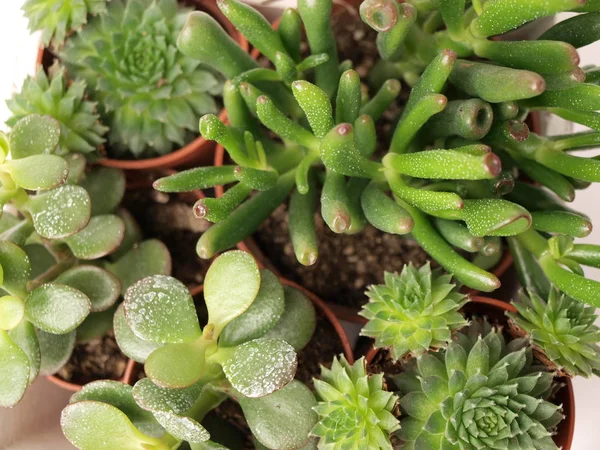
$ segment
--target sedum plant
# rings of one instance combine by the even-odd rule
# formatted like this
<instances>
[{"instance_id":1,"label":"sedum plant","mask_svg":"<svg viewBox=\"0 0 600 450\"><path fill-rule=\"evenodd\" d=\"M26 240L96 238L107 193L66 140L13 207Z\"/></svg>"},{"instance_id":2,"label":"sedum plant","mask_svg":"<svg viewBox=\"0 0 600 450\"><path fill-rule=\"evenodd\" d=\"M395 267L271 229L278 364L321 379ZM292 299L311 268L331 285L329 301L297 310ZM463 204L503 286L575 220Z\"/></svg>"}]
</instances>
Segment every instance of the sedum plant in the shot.
<instances>
[{"instance_id":1,"label":"sedum plant","mask_svg":"<svg viewBox=\"0 0 600 450\"><path fill-rule=\"evenodd\" d=\"M148 377L138 381L133 388L116 383L92 384L74 396L63 413L61 422L64 433L75 446L83 450L99 448L104 441L110 448L146 448L165 449L178 448L184 440L193 448L208 448L210 435L202 423L206 414L228 398L235 399L240 405L255 439L269 449L298 448L308 443L310 431L316 423L316 415L311 409L317 404L308 387L293 379L297 363L296 352L309 342L315 327L315 312L309 300L297 289L282 286L272 272L259 268L251 255L240 251L232 251L219 256L211 265L205 279L204 298L208 312L208 324L201 330L190 293L180 282L168 276L153 276L140 281L129 288L114 318L115 333L120 347L129 356L144 363L144 370Z\"/></svg>"},{"instance_id":2,"label":"sedum plant","mask_svg":"<svg viewBox=\"0 0 600 450\"><path fill-rule=\"evenodd\" d=\"M88 15L96 15L105 13L107 0L26 0L23 5L22 9L28 21L30 31L42 30L42 42L45 47L51 43L55 47L60 47L64 42L67 36L70 32L80 30L87 23Z\"/></svg>"},{"instance_id":3,"label":"sedum plant","mask_svg":"<svg viewBox=\"0 0 600 450\"><path fill-rule=\"evenodd\" d=\"M315 409L319 416L319 421L311 433L319 438L318 448L327 450L342 449L355 450L392 449L389 435L399 429L399 422L394 413L398 397L394 394L385 390L383 374L367 375L365 358L361 358L352 365L342 356L334 359L330 370L322 366L321 379L314 379L319 402Z\"/></svg>"},{"instance_id":4,"label":"sedum plant","mask_svg":"<svg viewBox=\"0 0 600 450\"><path fill-rule=\"evenodd\" d=\"M554 195L571 202L576 190L598 180L598 160L571 155L570 150L594 146L599 140L596 132L547 139L530 131L524 121L531 109L542 109L576 117L595 117L600 91L596 84L584 83L575 47L597 39L591 27L577 43L564 28L547 32L562 40L498 41L487 38L512 30L529 21L561 11L577 10L582 20L597 21L595 2L585 7L580 0L560 0L531 4L528 0L483 2L364 1L360 8L363 21L376 30L380 60L363 81L348 61L339 62L331 22L332 1L298 1L298 10L288 9L282 14L280 27L275 31L258 12L236 0L222 0L217 3L225 15L272 64L265 69L246 55L207 14L192 12L177 42L181 52L213 67L228 79L222 92L230 123L226 125L210 114L200 118L200 133L224 146L232 163L218 167L201 167L157 180L154 188L170 193L230 184L223 197L201 199L194 207L195 214L215 223L198 241L197 254L206 259L232 246L254 232L279 204L289 198L289 233L298 261L307 266L315 263L319 254L313 214L319 209L325 223L336 233L357 234L368 224L393 235L411 233L427 253L464 285L485 292L498 288L501 282L487 270L501 258L501 236L526 241L554 283L574 298L594 304L600 296L600 283L582 278L572 261L547 251L549 245L529 237L540 232L584 236L591 229L584 215L567 210ZM374 127L401 90L399 77L413 88L388 142ZM300 53L303 27L311 53L307 57ZM596 266L600 258L579 254L578 261ZM523 173L541 184L533 187L517 179ZM578 28L577 23L563 25L569 32ZM551 197L543 205L533 199ZM456 250L472 254L468 260Z\"/></svg>"},{"instance_id":5,"label":"sedum plant","mask_svg":"<svg viewBox=\"0 0 600 450\"><path fill-rule=\"evenodd\" d=\"M361 335L374 338L376 348L389 348L393 358L398 360L407 355L417 356L426 352L430 349L435 350L445 348L452 338L452 332L466 326L467 322L458 310L469 300L467 296L459 292L456 285L451 283L451 276L441 273L440 269L431 271L429 263L418 269L411 264L403 268L401 274L385 273L385 285L371 285L366 292L370 302L364 306L360 314L369 321L361 330Z\"/></svg>"},{"instance_id":6,"label":"sedum plant","mask_svg":"<svg viewBox=\"0 0 600 450\"><path fill-rule=\"evenodd\" d=\"M597 318L594 307L582 304L552 288L546 300L532 290L527 296L523 293L512 303L518 311L514 313L507 313L513 323L529 335L535 347L542 351L550 361L558 370L571 376L583 376L588 377L593 374L597 375L600 368L600 331L594 323Z\"/></svg>"},{"instance_id":7,"label":"sedum plant","mask_svg":"<svg viewBox=\"0 0 600 450\"><path fill-rule=\"evenodd\" d=\"M201 67L199 63L178 51L175 42L189 10L178 7L177 0L112 0L108 6L106 14L92 19L88 25L76 35L70 38L59 53L59 58L67 67L72 77L87 82L90 98L97 102L102 121L109 127L108 142L112 156L146 157L164 154L173 150L174 145L182 146L188 142L196 127L196 116L217 111L214 95L220 88L220 84L211 72Z\"/></svg>"},{"instance_id":8,"label":"sedum plant","mask_svg":"<svg viewBox=\"0 0 600 450\"><path fill-rule=\"evenodd\" d=\"M438 353L426 353L408 363L403 373L392 378L400 392L401 428L397 435L403 442L401 449L515 449L538 449L559 450L552 438L552 430L562 419L561 409L547 400L552 385L553 373L540 371L532 365L532 352L525 339L517 339L506 343L501 330L491 328L486 322L476 322L468 328L458 333L456 340L449 344L448 348Z\"/></svg>"}]
</instances>

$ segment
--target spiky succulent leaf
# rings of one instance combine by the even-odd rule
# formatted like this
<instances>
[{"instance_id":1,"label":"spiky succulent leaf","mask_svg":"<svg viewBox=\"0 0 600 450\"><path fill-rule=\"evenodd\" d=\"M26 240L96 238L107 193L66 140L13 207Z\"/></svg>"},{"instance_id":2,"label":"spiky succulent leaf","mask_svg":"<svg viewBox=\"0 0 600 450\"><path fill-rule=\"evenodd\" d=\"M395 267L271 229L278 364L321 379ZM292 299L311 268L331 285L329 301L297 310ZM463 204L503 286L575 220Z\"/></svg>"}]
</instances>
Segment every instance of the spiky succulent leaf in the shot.
<instances>
[{"instance_id":1,"label":"spiky succulent leaf","mask_svg":"<svg viewBox=\"0 0 600 450\"><path fill-rule=\"evenodd\" d=\"M64 61L73 77L84 80L88 83L90 96L99 103L99 110L103 120L110 128L109 136L110 150L117 156L131 153L137 157L169 153L176 144L182 146L190 139L192 130L197 133L197 117L203 114L216 112L217 108L213 95L220 91L219 83L212 73L200 67L200 63L183 55L176 49L176 39L184 24L189 10L178 7L176 0L112 0L105 14L95 18L79 33L67 41L59 56Z\"/></svg>"},{"instance_id":2,"label":"spiky succulent leaf","mask_svg":"<svg viewBox=\"0 0 600 450\"><path fill-rule=\"evenodd\" d=\"M83 153L91 153L106 141L103 136L108 129L99 122L99 116L96 111L96 103L87 100L85 96L86 83L80 80L69 83L63 67L56 63L49 69L49 75L40 67L35 75L27 78L24 82L20 92L14 94L6 103L13 115L7 122L8 126L13 126L21 119L31 114L49 115L60 123L61 132L59 144L55 153L62 155L72 152Z\"/></svg>"},{"instance_id":3,"label":"spiky succulent leaf","mask_svg":"<svg viewBox=\"0 0 600 450\"><path fill-rule=\"evenodd\" d=\"M566 295L562 295L558 290L553 289L546 301L534 292L529 292L529 295L521 294L513 304L517 309L518 313L507 313L513 322L530 335L534 345L540 348L553 363L561 370L572 376L582 375L586 377L600 373L600 330L594 323L597 318L594 307L579 302Z\"/></svg>"},{"instance_id":4,"label":"spiky succulent leaf","mask_svg":"<svg viewBox=\"0 0 600 450\"><path fill-rule=\"evenodd\" d=\"M536 371L532 366L532 352L526 340L519 339L506 343L501 330L475 324L458 333L455 340L444 351L437 353L429 352L408 363L405 371L393 380L400 390L400 405L402 412L401 429L398 434L405 449L425 448L467 450L493 449L528 450L559 450L551 436L551 430L563 417L560 407L546 400L553 377L553 373Z\"/></svg>"},{"instance_id":5,"label":"spiky succulent leaf","mask_svg":"<svg viewBox=\"0 0 600 450\"><path fill-rule=\"evenodd\" d=\"M28 24L30 31L42 30L42 42L44 46L48 46L51 41L54 46L60 46L64 41L68 33L73 30L79 30L87 21L88 15L93 15L105 13L107 0L26 0L22 8L25 15L29 22Z\"/></svg>"},{"instance_id":6,"label":"spiky succulent leaf","mask_svg":"<svg viewBox=\"0 0 600 450\"><path fill-rule=\"evenodd\" d=\"M361 332L362 335L374 338L376 347L390 347L393 358L399 359L409 353L419 355L430 349L438 349L446 347L451 338L451 332L468 324L458 310L468 301L467 297L459 292L456 285L451 283L451 275L445 274L438 270L431 270L429 263L419 269L410 264L403 267L401 274L385 273L385 285L371 285L366 292L370 302L364 306L360 314L369 320Z\"/></svg>"},{"instance_id":7,"label":"spiky succulent leaf","mask_svg":"<svg viewBox=\"0 0 600 450\"><path fill-rule=\"evenodd\" d=\"M318 405L314 408L319 416L319 421L312 430L312 434L320 438L319 448L327 450L363 450L392 449L390 434L399 428L399 422L393 412L399 397L384 389L383 374L368 375L364 358L357 361L354 365L350 365L343 355L334 359L330 370L322 366L321 379L315 379L315 387L319 400Z\"/></svg>"}]
</instances>

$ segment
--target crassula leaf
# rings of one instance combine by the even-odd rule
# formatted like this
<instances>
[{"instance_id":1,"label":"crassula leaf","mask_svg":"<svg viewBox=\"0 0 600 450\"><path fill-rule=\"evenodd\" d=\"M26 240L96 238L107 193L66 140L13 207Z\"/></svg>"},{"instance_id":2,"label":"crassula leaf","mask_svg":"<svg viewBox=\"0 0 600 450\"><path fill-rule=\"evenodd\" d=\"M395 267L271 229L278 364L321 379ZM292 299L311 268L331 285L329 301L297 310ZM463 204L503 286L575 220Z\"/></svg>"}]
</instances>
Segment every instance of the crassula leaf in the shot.
<instances>
[{"instance_id":1,"label":"crassula leaf","mask_svg":"<svg viewBox=\"0 0 600 450\"><path fill-rule=\"evenodd\" d=\"M114 304L121 292L121 284L118 278L110 272L96 266L86 265L82 265L73 268L60 275L55 281L58 283L64 284L82 292L90 299L92 312L104 311Z\"/></svg>"},{"instance_id":2,"label":"crassula leaf","mask_svg":"<svg viewBox=\"0 0 600 450\"><path fill-rule=\"evenodd\" d=\"M7 171L15 183L20 187L30 190L46 190L58 186L66 181L68 174L68 163L61 157L54 155L34 155L23 158L7 161L3 164L3 169Z\"/></svg>"},{"instance_id":3,"label":"crassula leaf","mask_svg":"<svg viewBox=\"0 0 600 450\"><path fill-rule=\"evenodd\" d=\"M0 241L0 267L2 268L3 280L0 276L0 281L2 281L2 289L11 294L21 297L26 296L26 285L29 279L31 272L31 267L28 255L19 246L7 241Z\"/></svg>"},{"instance_id":4,"label":"crassula leaf","mask_svg":"<svg viewBox=\"0 0 600 450\"><path fill-rule=\"evenodd\" d=\"M49 283L41 286L30 292L26 299L26 313L27 319L37 327L49 333L58 334L66 333L76 328L86 318L90 311L91 305L89 298L83 293L66 285L55 283Z\"/></svg>"},{"instance_id":5,"label":"crassula leaf","mask_svg":"<svg viewBox=\"0 0 600 450\"><path fill-rule=\"evenodd\" d=\"M267 269L261 269L260 273L261 279L260 289L253 303L244 313L234 319L226 325L221 334L219 340L219 345L225 347L234 346L262 336L276 325L284 310L285 303L283 287L275 275Z\"/></svg>"},{"instance_id":6,"label":"crassula leaf","mask_svg":"<svg viewBox=\"0 0 600 450\"><path fill-rule=\"evenodd\" d=\"M206 441L210 438L210 434L208 432L202 425L192 418L178 415L166 412L155 412L154 414L159 423L166 429L168 433L175 437L189 442L200 443Z\"/></svg>"},{"instance_id":7,"label":"crassula leaf","mask_svg":"<svg viewBox=\"0 0 600 450\"><path fill-rule=\"evenodd\" d=\"M30 322L23 320L18 326L9 331L9 336L18 347L25 353L29 360L30 373L29 378L29 383L33 382L39 373L41 364L41 355L40 348L36 334L35 327Z\"/></svg>"},{"instance_id":8,"label":"crassula leaf","mask_svg":"<svg viewBox=\"0 0 600 450\"><path fill-rule=\"evenodd\" d=\"M144 369L148 377L156 384L161 387L170 388L185 388L199 381L202 377L206 365L204 349L199 346L197 342L185 342L181 343L168 344L157 349L150 354L145 362ZM185 365L181 363L185 361Z\"/></svg>"},{"instance_id":9,"label":"crassula leaf","mask_svg":"<svg viewBox=\"0 0 600 450\"><path fill-rule=\"evenodd\" d=\"M141 339L131 330L126 320L123 308L123 303L117 309L114 315L113 322L113 327L118 346L123 353L130 358L138 362L143 363L151 353L162 345Z\"/></svg>"},{"instance_id":10,"label":"crassula leaf","mask_svg":"<svg viewBox=\"0 0 600 450\"><path fill-rule=\"evenodd\" d=\"M125 176L122 170L108 167L94 167L91 171L85 174L85 177L80 184L88 193L91 199L92 208L91 211L92 216L108 214L113 213L121 202L125 192Z\"/></svg>"},{"instance_id":11,"label":"crassula leaf","mask_svg":"<svg viewBox=\"0 0 600 450\"><path fill-rule=\"evenodd\" d=\"M134 333L142 339L158 343L179 343L192 341L200 337L201 333L192 297L185 285L174 278L162 275L157 275L141 280L128 289L125 295L124 310L127 321Z\"/></svg>"},{"instance_id":12,"label":"crassula leaf","mask_svg":"<svg viewBox=\"0 0 600 450\"><path fill-rule=\"evenodd\" d=\"M317 421L317 415L312 409L316 404L316 400L308 388L299 381L293 380L288 385L273 393L261 398L252 398L240 397L239 401L249 426L257 440L268 448L289 449L298 448L308 442L310 432Z\"/></svg>"},{"instance_id":13,"label":"crassula leaf","mask_svg":"<svg viewBox=\"0 0 600 450\"><path fill-rule=\"evenodd\" d=\"M61 132L59 122L53 118L47 115L31 114L18 121L11 130L10 137L10 143L11 155L13 159L18 159L34 155L48 154L53 153L59 142Z\"/></svg>"},{"instance_id":14,"label":"crassula leaf","mask_svg":"<svg viewBox=\"0 0 600 450\"><path fill-rule=\"evenodd\" d=\"M176 389L163 388L156 385L148 378L143 378L137 382L133 388L133 395L138 405L145 410L156 412L168 412L177 414L181 414L187 411L194 405L203 389L203 383L197 383L186 388Z\"/></svg>"},{"instance_id":15,"label":"crassula leaf","mask_svg":"<svg viewBox=\"0 0 600 450\"><path fill-rule=\"evenodd\" d=\"M205 279L204 294L209 316L209 322L215 326L215 334L218 335L220 331L225 325L248 309L258 294L261 282L261 278L258 266L251 255L242 251L230 251L216 258L209 268Z\"/></svg>"},{"instance_id":16,"label":"crassula leaf","mask_svg":"<svg viewBox=\"0 0 600 450\"><path fill-rule=\"evenodd\" d=\"M116 309L116 305L113 305L106 310L95 312L91 312L82 323L78 327L76 330L76 339L80 342L87 342L96 338L100 338L113 328L113 320Z\"/></svg>"},{"instance_id":17,"label":"crassula leaf","mask_svg":"<svg viewBox=\"0 0 600 450\"><path fill-rule=\"evenodd\" d=\"M41 357L40 370L40 375L51 375L59 371L66 363L70 357L75 345L76 330L63 334L54 334L45 332L40 329L35 330L39 345Z\"/></svg>"},{"instance_id":18,"label":"crassula leaf","mask_svg":"<svg viewBox=\"0 0 600 450\"><path fill-rule=\"evenodd\" d=\"M280 339L257 339L241 345L235 349L231 357L223 363L223 371L233 387L247 397L256 398L265 396L283 387L293 379L297 366L297 356L292 346Z\"/></svg>"},{"instance_id":19,"label":"crassula leaf","mask_svg":"<svg viewBox=\"0 0 600 450\"><path fill-rule=\"evenodd\" d=\"M92 217L86 227L77 233L63 239L77 258L87 260L98 259L111 253L120 245L124 238L125 228L123 221L116 215L109 214Z\"/></svg>"},{"instance_id":20,"label":"crassula leaf","mask_svg":"<svg viewBox=\"0 0 600 450\"><path fill-rule=\"evenodd\" d=\"M15 344L6 331L0 330L0 406L5 407L11 407L17 404L22 397L28 384L30 375L29 360L26 354Z\"/></svg>"},{"instance_id":21,"label":"crassula leaf","mask_svg":"<svg viewBox=\"0 0 600 450\"><path fill-rule=\"evenodd\" d=\"M7 295L0 297L0 330L10 331L18 325L22 320L25 314L25 305L22 299L14 296Z\"/></svg>"}]
</instances>

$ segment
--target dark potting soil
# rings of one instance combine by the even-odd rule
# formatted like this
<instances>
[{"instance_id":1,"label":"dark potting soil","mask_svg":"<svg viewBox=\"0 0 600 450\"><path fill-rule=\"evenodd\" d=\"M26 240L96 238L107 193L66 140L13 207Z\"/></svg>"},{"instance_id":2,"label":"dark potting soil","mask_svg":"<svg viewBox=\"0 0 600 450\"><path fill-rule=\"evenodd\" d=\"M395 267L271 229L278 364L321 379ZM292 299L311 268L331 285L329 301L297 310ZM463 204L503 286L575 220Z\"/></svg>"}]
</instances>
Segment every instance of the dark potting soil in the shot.
<instances>
[{"instance_id":1,"label":"dark potting soil","mask_svg":"<svg viewBox=\"0 0 600 450\"><path fill-rule=\"evenodd\" d=\"M363 231L355 235L336 234L325 224L319 214L316 214L316 227L319 249L319 255L316 263L308 267L301 265L297 260L289 237L287 211L287 205L281 205L261 226L253 236L263 252L284 276L298 283L326 301L357 308L366 303L368 299L364 293L368 285L383 283L384 271L400 272L405 264L412 262L417 266L421 266L429 260L428 256L415 241L399 236L384 233L368 225Z\"/></svg>"},{"instance_id":2,"label":"dark potting soil","mask_svg":"<svg viewBox=\"0 0 600 450\"><path fill-rule=\"evenodd\" d=\"M76 342L74 350L70 358L63 368L56 374L59 378L72 383L82 385L92 381L106 379L119 380L123 375L125 371L128 359L120 350L116 342L112 329L101 337L84 342Z\"/></svg>"},{"instance_id":3,"label":"dark potting soil","mask_svg":"<svg viewBox=\"0 0 600 450\"><path fill-rule=\"evenodd\" d=\"M123 205L134 217L139 224L143 232L144 239L156 238L162 241L168 248L171 254L173 267L172 275L188 286L203 284L205 275L210 265L210 261L201 259L196 252L196 244L200 236L210 225L207 221L195 218L191 209L197 199L194 193L169 194L158 192L149 187L138 189L130 189L126 192Z\"/></svg>"}]
</instances>

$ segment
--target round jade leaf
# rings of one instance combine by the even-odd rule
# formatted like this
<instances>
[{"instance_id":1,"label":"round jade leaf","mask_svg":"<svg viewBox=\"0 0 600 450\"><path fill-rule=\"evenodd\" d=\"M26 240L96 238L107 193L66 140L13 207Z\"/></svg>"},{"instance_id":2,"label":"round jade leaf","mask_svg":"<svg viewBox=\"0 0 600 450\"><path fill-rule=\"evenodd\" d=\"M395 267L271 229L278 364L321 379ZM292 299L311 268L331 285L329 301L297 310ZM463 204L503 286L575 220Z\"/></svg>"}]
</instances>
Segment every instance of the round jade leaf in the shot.
<instances>
[{"instance_id":1,"label":"round jade leaf","mask_svg":"<svg viewBox=\"0 0 600 450\"><path fill-rule=\"evenodd\" d=\"M29 258L26 252L14 243L7 241L0 241L0 265L3 271L2 289L7 292L16 296L24 297L27 293L26 288L31 272L31 267Z\"/></svg>"},{"instance_id":2,"label":"round jade leaf","mask_svg":"<svg viewBox=\"0 0 600 450\"><path fill-rule=\"evenodd\" d=\"M114 315L113 322L113 326L115 337L119 347L124 354L130 358L140 363L144 363L147 358L151 353L162 345L144 340L135 335L127 323L124 312L123 305L122 303L117 309Z\"/></svg>"},{"instance_id":3,"label":"round jade leaf","mask_svg":"<svg viewBox=\"0 0 600 450\"><path fill-rule=\"evenodd\" d=\"M147 240L134 247L125 254L113 264L109 264L105 267L113 273L121 280L122 286L122 294L124 295L127 289L142 279L156 275L170 275L172 266L172 262L170 254L166 246L159 240L154 239Z\"/></svg>"},{"instance_id":4,"label":"round jade leaf","mask_svg":"<svg viewBox=\"0 0 600 450\"><path fill-rule=\"evenodd\" d=\"M29 190L47 190L63 184L67 180L69 169L68 163L62 157L54 155L35 155L26 157L22 159L9 160L4 163L3 169L7 171L17 186Z\"/></svg>"},{"instance_id":5,"label":"round jade leaf","mask_svg":"<svg viewBox=\"0 0 600 450\"><path fill-rule=\"evenodd\" d=\"M280 318L284 310L285 305L284 290L278 279L273 273L266 269L260 269L261 282L259 291L254 301L248 309L242 314L235 318L224 327L219 338L219 345L223 347L235 346L260 337L273 328Z\"/></svg>"},{"instance_id":6,"label":"round jade leaf","mask_svg":"<svg viewBox=\"0 0 600 450\"><path fill-rule=\"evenodd\" d=\"M26 299L26 318L37 327L49 333L58 334L63 334L73 330L82 323L89 313L91 306L89 298L80 291L65 285L50 283L41 286L30 292Z\"/></svg>"},{"instance_id":7,"label":"round jade leaf","mask_svg":"<svg viewBox=\"0 0 600 450\"><path fill-rule=\"evenodd\" d=\"M135 245L142 241L143 235L140 227L131 214L127 210L120 208L116 214L123 220L125 227L124 239L118 249L113 253L110 256L111 261L117 261L134 248ZM170 275L170 271L162 274ZM152 240L161 243L162 242L156 240Z\"/></svg>"},{"instance_id":8,"label":"round jade leaf","mask_svg":"<svg viewBox=\"0 0 600 450\"><path fill-rule=\"evenodd\" d=\"M243 344L235 348L232 357L222 364L224 373L234 388L247 397L257 398L265 396L283 387L293 379L297 366L297 356L292 346L282 340L261 338Z\"/></svg>"},{"instance_id":9,"label":"round jade leaf","mask_svg":"<svg viewBox=\"0 0 600 450\"><path fill-rule=\"evenodd\" d=\"M36 243L32 243L24 246L23 249L26 252L31 264L31 273L28 279L34 279L49 269L56 264L56 259L48 250L44 245Z\"/></svg>"},{"instance_id":10,"label":"round jade leaf","mask_svg":"<svg viewBox=\"0 0 600 450\"><path fill-rule=\"evenodd\" d=\"M211 265L205 277L204 290L205 302L208 310L209 322L214 325L216 335L233 319L246 311L256 298L260 287L261 279L259 269L253 257L248 253L236 250L227 252L217 257Z\"/></svg>"},{"instance_id":11,"label":"round jade leaf","mask_svg":"<svg viewBox=\"0 0 600 450\"><path fill-rule=\"evenodd\" d=\"M317 414L311 409L317 405L314 396L308 388L297 380L292 380L287 386L271 394L261 398L248 398L240 397L239 402L251 431L257 440L268 448L287 449L299 448L309 443L309 433L316 424L318 420Z\"/></svg>"},{"instance_id":12,"label":"round jade leaf","mask_svg":"<svg viewBox=\"0 0 600 450\"><path fill-rule=\"evenodd\" d=\"M29 359L23 350L11 339L6 331L0 331L0 407L11 407L17 404L22 397L28 385L30 374Z\"/></svg>"},{"instance_id":13,"label":"round jade leaf","mask_svg":"<svg viewBox=\"0 0 600 450\"><path fill-rule=\"evenodd\" d=\"M182 414L190 409L197 401L203 388L203 383L196 383L186 388L177 389L163 388L156 385L148 378L143 378L137 382L133 388L133 396L140 407L146 410L156 412L167 412L177 414Z\"/></svg>"},{"instance_id":14,"label":"round jade leaf","mask_svg":"<svg viewBox=\"0 0 600 450\"><path fill-rule=\"evenodd\" d=\"M31 214L35 229L41 236L50 239L58 239L67 237L83 229L89 222L91 209L89 196L85 190L79 186L65 185L30 197L25 207Z\"/></svg>"},{"instance_id":15,"label":"round jade leaf","mask_svg":"<svg viewBox=\"0 0 600 450\"><path fill-rule=\"evenodd\" d=\"M21 219L12 213L7 211L3 211L0 217L0 233L3 233L18 225L21 221Z\"/></svg>"},{"instance_id":16,"label":"round jade leaf","mask_svg":"<svg viewBox=\"0 0 600 450\"><path fill-rule=\"evenodd\" d=\"M81 265L73 268L65 272L58 277L55 282L69 286L82 292L90 299L92 312L104 311L114 304L120 295L121 289L121 284L119 279L113 274L99 267L88 265Z\"/></svg>"},{"instance_id":17,"label":"round jade leaf","mask_svg":"<svg viewBox=\"0 0 600 450\"><path fill-rule=\"evenodd\" d=\"M0 297L0 330L4 330L9 331L18 326L21 322L25 314L25 305L22 299L14 296L7 295L7 296Z\"/></svg>"},{"instance_id":18,"label":"round jade leaf","mask_svg":"<svg viewBox=\"0 0 600 450\"><path fill-rule=\"evenodd\" d=\"M146 374L156 385L166 388L183 388L188 387L199 381L203 375L206 364L205 359L205 351L195 342L168 344L159 348L150 354L146 360L144 370Z\"/></svg>"},{"instance_id":19,"label":"round jade leaf","mask_svg":"<svg viewBox=\"0 0 600 450\"><path fill-rule=\"evenodd\" d=\"M316 326L316 315L314 307L312 303L302 292L295 288L290 286L284 286L285 298L285 309L283 314L277 324L262 337L267 338L272 338L281 339L287 342L297 351L303 349L310 341L314 333Z\"/></svg>"},{"instance_id":20,"label":"round jade leaf","mask_svg":"<svg viewBox=\"0 0 600 450\"><path fill-rule=\"evenodd\" d=\"M85 174L85 178L79 184L86 189L91 198L92 210L92 216L109 214L113 213L121 202L125 192L125 176L122 170L108 167L96 166L89 172Z\"/></svg>"},{"instance_id":21,"label":"round jade leaf","mask_svg":"<svg viewBox=\"0 0 600 450\"><path fill-rule=\"evenodd\" d=\"M166 450L171 448L160 440L144 434L138 430L124 413L114 406L104 403L86 400L70 404L62 411L60 423L64 434L71 443L78 448L88 450L139 450L143 448Z\"/></svg>"},{"instance_id":22,"label":"round jade leaf","mask_svg":"<svg viewBox=\"0 0 600 450\"><path fill-rule=\"evenodd\" d=\"M154 437L159 437L164 434L164 430L155 419L152 413L140 408L133 397L132 386L121 382L109 380L101 380L86 384L82 389L74 394L69 401L71 404L82 401L95 401L105 403L113 406L125 414L128 418L139 430L148 435Z\"/></svg>"},{"instance_id":23,"label":"round jade leaf","mask_svg":"<svg viewBox=\"0 0 600 450\"><path fill-rule=\"evenodd\" d=\"M124 307L125 316L129 325L135 334L142 339L157 343L179 343L192 341L200 337L201 332L192 297L186 286L174 278L162 275L156 275L144 279L131 286L125 294Z\"/></svg>"},{"instance_id":24,"label":"round jade leaf","mask_svg":"<svg viewBox=\"0 0 600 450\"><path fill-rule=\"evenodd\" d=\"M86 227L77 233L63 239L77 258L85 260L91 260L103 257L111 253L116 250L123 240L125 231L125 227L123 222L117 215L101 215L92 217Z\"/></svg>"},{"instance_id":25,"label":"round jade leaf","mask_svg":"<svg viewBox=\"0 0 600 450\"><path fill-rule=\"evenodd\" d=\"M47 115L31 114L19 120L13 127L10 134L10 148L12 159L18 159L34 155L48 154L53 153L59 143L61 132L60 123L52 117Z\"/></svg>"},{"instance_id":26,"label":"round jade leaf","mask_svg":"<svg viewBox=\"0 0 600 450\"><path fill-rule=\"evenodd\" d=\"M206 441L210 438L210 435L206 429L199 423L190 417L180 416L172 413L164 412L153 412L157 420L165 429L169 434L179 439L194 443L200 443Z\"/></svg>"},{"instance_id":27,"label":"round jade leaf","mask_svg":"<svg viewBox=\"0 0 600 450\"><path fill-rule=\"evenodd\" d=\"M41 355L40 348L36 334L35 327L28 321L24 320L16 327L9 332L9 335L13 342L18 345L27 356L29 360L30 372L29 381L33 382L39 373L41 365Z\"/></svg>"},{"instance_id":28,"label":"round jade leaf","mask_svg":"<svg viewBox=\"0 0 600 450\"><path fill-rule=\"evenodd\" d=\"M83 176L87 163L86 157L79 153L70 153L62 156L67 162L69 166L69 171L66 183L73 184L78 184Z\"/></svg>"},{"instance_id":29,"label":"round jade leaf","mask_svg":"<svg viewBox=\"0 0 600 450\"><path fill-rule=\"evenodd\" d=\"M76 330L63 334L56 334L48 333L39 329L35 330L39 345L41 358L40 371L40 375L52 375L59 371L66 363L69 359L73 351L75 344L76 334Z\"/></svg>"},{"instance_id":30,"label":"round jade leaf","mask_svg":"<svg viewBox=\"0 0 600 450\"><path fill-rule=\"evenodd\" d=\"M91 312L82 323L76 328L76 338L78 342L87 342L101 337L113 328L113 319L116 309L116 305L114 305L105 310L97 312Z\"/></svg>"}]
</instances>

